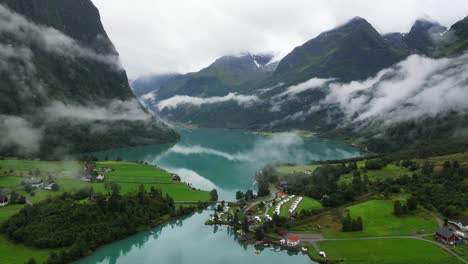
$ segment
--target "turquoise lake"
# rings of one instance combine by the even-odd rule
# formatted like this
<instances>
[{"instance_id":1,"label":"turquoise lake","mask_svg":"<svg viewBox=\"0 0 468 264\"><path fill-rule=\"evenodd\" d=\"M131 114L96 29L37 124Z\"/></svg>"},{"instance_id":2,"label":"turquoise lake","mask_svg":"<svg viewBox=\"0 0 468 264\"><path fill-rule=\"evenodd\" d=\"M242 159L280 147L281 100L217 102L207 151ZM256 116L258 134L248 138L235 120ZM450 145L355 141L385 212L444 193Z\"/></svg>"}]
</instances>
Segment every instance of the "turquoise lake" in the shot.
<instances>
[{"instance_id":1,"label":"turquoise lake","mask_svg":"<svg viewBox=\"0 0 468 264\"><path fill-rule=\"evenodd\" d=\"M196 188L208 190L216 188L221 199L233 200L236 190L256 189L253 178L255 173L267 164L282 161L300 164L306 164L312 160L341 159L364 155L360 150L340 142L314 138L303 138L297 133L283 133L265 136L237 130L197 128L193 129L177 129L182 139L174 145L127 148L95 153L98 157L111 159L120 158L127 161L146 161L180 175L183 181L191 183ZM216 227L203 225L211 211L209 209L189 217L168 223L151 231L141 233L121 241L102 247L91 256L76 262L80 264L100 263L105 264L157 263L186 264L199 263L208 264L231 263L291 263L312 263L307 256L286 251L276 252L266 249L256 256L254 246L243 246L236 242L234 231L225 226Z\"/></svg>"}]
</instances>

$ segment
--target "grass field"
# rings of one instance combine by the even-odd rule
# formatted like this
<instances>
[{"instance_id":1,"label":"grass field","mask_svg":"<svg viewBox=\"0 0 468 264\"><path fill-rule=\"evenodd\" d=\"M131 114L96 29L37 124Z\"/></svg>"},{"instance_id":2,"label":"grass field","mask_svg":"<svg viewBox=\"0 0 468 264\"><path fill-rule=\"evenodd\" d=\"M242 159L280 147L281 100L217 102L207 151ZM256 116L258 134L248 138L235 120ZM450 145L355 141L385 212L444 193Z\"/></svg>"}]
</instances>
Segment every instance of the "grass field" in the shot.
<instances>
[{"instance_id":1,"label":"grass field","mask_svg":"<svg viewBox=\"0 0 468 264\"><path fill-rule=\"evenodd\" d=\"M316 200L312 198L304 196L302 201L301 201L297 207L295 212L299 212L298 213L302 210L306 210L318 208L322 208L322 204ZM295 196L295 197L288 202L289 203L284 204L281 206L280 215L286 217L290 215L289 210L291 206L296 200L298 196ZM268 213L271 217L274 213L275 206L271 206L273 207L269 208Z\"/></svg>"},{"instance_id":2,"label":"grass field","mask_svg":"<svg viewBox=\"0 0 468 264\"><path fill-rule=\"evenodd\" d=\"M0 234L0 263L5 264L20 264L24 263L32 257L36 260L37 263L42 263L48 258L49 254L49 250L40 249L36 249L30 248L20 244L15 244L7 240L4 236Z\"/></svg>"},{"instance_id":3,"label":"grass field","mask_svg":"<svg viewBox=\"0 0 468 264\"><path fill-rule=\"evenodd\" d=\"M445 251L437 246L428 242L414 239L378 239L374 240L362 240L340 241L325 241L317 243L321 250L325 251L329 259L338 260L344 260L343 264L369 264L373 263L394 264L442 264L457 264L462 262L450 255Z\"/></svg>"},{"instance_id":4,"label":"grass field","mask_svg":"<svg viewBox=\"0 0 468 264\"><path fill-rule=\"evenodd\" d=\"M468 261L468 244L465 243L465 244L458 246L452 248L452 250L456 252L456 253L464 259Z\"/></svg>"},{"instance_id":5,"label":"grass field","mask_svg":"<svg viewBox=\"0 0 468 264\"><path fill-rule=\"evenodd\" d=\"M393 164L390 164L380 170L368 170L367 173L368 176L370 181L375 181L379 179L383 180L387 178L391 178L394 179L399 177L404 174L410 174L411 172L405 168L399 167ZM348 184L352 182L353 177L352 174L345 174L340 177L339 182L340 183L344 183ZM365 165L362 165L362 166L358 164L358 166L362 168ZM361 176L365 175L361 171Z\"/></svg>"},{"instance_id":6,"label":"grass field","mask_svg":"<svg viewBox=\"0 0 468 264\"><path fill-rule=\"evenodd\" d=\"M318 167L321 165L299 165L297 166L281 166L276 168L278 172L279 172L282 174L303 173L304 173L306 169L313 171Z\"/></svg>"},{"instance_id":7,"label":"grass field","mask_svg":"<svg viewBox=\"0 0 468 264\"><path fill-rule=\"evenodd\" d=\"M435 232L438 226L436 220L427 212L421 210L409 215L401 217L396 217L393 213L393 200L371 200L366 202L362 203L346 208L346 210L340 209L333 210L320 216L319 218L312 220L308 223L292 228L293 232L316 233L323 233L326 238L353 238L366 237L391 236L412 235L424 230L428 233ZM364 230L359 232L341 232L341 226L340 219L346 212L348 210L353 218L362 217L363 219Z\"/></svg>"},{"instance_id":8,"label":"grass field","mask_svg":"<svg viewBox=\"0 0 468 264\"><path fill-rule=\"evenodd\" d=\"M23 178L22 177L8 176L0 176L0 187L12 187L20 185L23 180Z\"/></svg>"},{"instance_id":9,"label":"grass field","mask_svg":"<svg viewBox=\"0 0 468 264\"><path fill-rule=\"evenodd\" d=\"M115 170L111 172L101 172L107 176L107 181L111 181L119 183L172 183L172 175L156 167L148 165L124 162L97 162L97 168L108 167Z\"/></svg>"},{"instance_id":10,"label":"grass field","mask_svg":"<svg viewBox=\"0 0 468 264\"><path fill-rule=\"evenodd\" d=\"M23 171L28 171L38 169L42 172L61 173L67 174L73 171L77 171L80 167L80 163L73 161L47 161L25 160L0 160L0 166L3 170L8 169Z\"/></svg>"},{"instance_id":11,"label":"grass field","mask_svg":"<svg viewBox=\"0 0 468 264\"><path fill-rule=\"evenodd\" d=\"M5 207L0 207L0 224L15 214L22 208L25 206L23 205L9 205Z\"/></svg>"},{"instance_id":12,"label":"grass field","mask_svg":"<svg viewBox=\"0 0 468 264\"><path fill-rule=\"evenodd\" d=\"M347 208L353 218L360 216L363 218L364 230L360 232L332 232L324 234L327 237L359 237L386 236L409 235L415 234L424 229L428 233L435 232L438 227L436 220L428 213L421 211L406 216L398 217L393 214L393 200L371 200Z\"/></svg>"},{"instance_id":13,"label":"grass field","mask_svg":"<svg viewBox=\"0 0 468 264\"><path fill-rule=\"evenodd\" d=\"M126 193L137 192L142 183L148 191L152 186L161 190L164 194L168 194L176 201L208 201L210 197L207 191L194 190L186 184L172 181L173 176L169 173L162 170L154 166L134 163L122 162L99 162L96 167L108 167L115 170L111 172L101 173L106 175L105 182L116 182L121 188L121 193L126 194ZM93 187L95 192L107 193L108 192L105 188L105 183L99 182L83 182L76 178L69 176L63 176L55 180L60 187L60 191L54 192L43 190L38 191L29 199L34 203L45 200L47 197L59 195L64 192L74 192L87 187Z\"/></svg>"}]
</instances>

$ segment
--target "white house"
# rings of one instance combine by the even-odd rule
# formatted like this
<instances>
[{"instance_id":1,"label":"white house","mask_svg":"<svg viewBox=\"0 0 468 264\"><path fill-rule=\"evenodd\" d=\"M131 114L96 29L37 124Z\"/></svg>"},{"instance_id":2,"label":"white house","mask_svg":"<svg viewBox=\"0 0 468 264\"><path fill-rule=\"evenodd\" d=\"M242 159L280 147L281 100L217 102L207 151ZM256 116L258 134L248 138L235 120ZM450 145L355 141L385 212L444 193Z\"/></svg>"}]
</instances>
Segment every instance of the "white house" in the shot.
<instances>
[{"instance_id":1,"label":"white house","mask_svg":"<svg viewBox=\"0 0 468 264\"><path fill-rule=\"evenodd\" d=\"M299 237L297 236L289 236L287 239L287 245L293 247L298 246L300 243L301 242Z\"/></svg>"},{"instance_id":2,"label":"white house","mask_svg":"<svg viewBox=\"0 0 468 264\"><path fill-rule=\"evenodd\" d=\"M105 176L101 174L99 174L96 178L96 180L101 181L103 181L105 177Z\"/></svg>"},{"instance_id":3,"label":"white house","mask_svg":"<svg viewBox=\"0 0 468 264\"><path fill-rule=\"evenodd\" d=\"M8 203L8 197L5 195L0 195L0 206L3 207L7 205Z\"/></svg>"}]
</instances>

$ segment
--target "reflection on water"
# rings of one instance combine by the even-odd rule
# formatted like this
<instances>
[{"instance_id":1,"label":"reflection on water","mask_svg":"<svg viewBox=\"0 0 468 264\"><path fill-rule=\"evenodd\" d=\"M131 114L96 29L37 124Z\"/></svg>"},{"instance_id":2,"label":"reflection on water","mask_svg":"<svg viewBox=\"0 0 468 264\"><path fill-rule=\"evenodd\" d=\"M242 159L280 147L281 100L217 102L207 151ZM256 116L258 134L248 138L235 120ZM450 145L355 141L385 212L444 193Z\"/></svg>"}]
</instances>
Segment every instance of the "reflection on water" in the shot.
<instances>
[{"instance_id":1,"label":"reflection on water","mask_svg":"<svg viewBox=\"0 0 468 264\"><path fill-rule=\"evenodd\" d=\"M102 158L114 159L118 157L128 161L142 160L159 166L181 176L182 180L191 183L193 187L206 190L217 189L221 199L232 200L236 191L241 190L254 189L253 180L254 173L267 164L278 161L286 161L301 164L306 164L312 160L337 159L354 157L364 154L357 149L340 142L311 138L303 139L296 133L282 133L271 136L262 136L247 132L236 130L195 128L197 129L182 129L178 130L182 137L180 142L175 145L149 146L120 149L98 153L96 155Z\"/></svg>"},{"instance_id":2,"label":"reflection on water","mask_svg":"<svg viewBox=\"0 0 468 264\"><path fill-rule=\"evenodd\" d=\"M294 133L286 133L267 137L241 131L218 129L182 129L178 131L182 136L182 140L175 145L137 147L94 153L101 158L115 159L119 157L127 161L145 161L159 166L180 175L183 181L191 183L194 187L207 190L217 189L221 199L232 200L237 190L253 189L253 175L266 164L278 161L286 161L305 164L311 160L340 159L362 155L361 151L342 143L318 139L303 139ZM170 222L149 232L144 232L104 247L91 256L78 262L80 264L131 264L135 263L204 264L256 263L281 264L312 263L307 257L299 253L285 251L277 252L261 246L248 246L237 241L235 230L225 226L207 226L203 224L208 218L210 211L206 210L188 217ZM256 249L263 251L258 256L254 253Z\"/></svg>"},{"instance_id":3,"label":"reflection on water","mask_svg":"<svg viewBox=\"0 0 468 264\"><path fill-rule=\"evenodd\" d=\"M247 264L254 263L285 264L300 264L311 263L307 256L301 253L284 251L277 252L259 245L254 246L242 244L237 240L237 234L233 228L226 226L207 226L203 224L212 211L207 210L196 213L192 216L173 221L150 231L140 233L129 238L103 247L89 257L76 262L80 264L129 264L138 263L199 264L240 263ZM258 255L254 253L256 249L262 252Z\"/></svg>"}]
</instances>

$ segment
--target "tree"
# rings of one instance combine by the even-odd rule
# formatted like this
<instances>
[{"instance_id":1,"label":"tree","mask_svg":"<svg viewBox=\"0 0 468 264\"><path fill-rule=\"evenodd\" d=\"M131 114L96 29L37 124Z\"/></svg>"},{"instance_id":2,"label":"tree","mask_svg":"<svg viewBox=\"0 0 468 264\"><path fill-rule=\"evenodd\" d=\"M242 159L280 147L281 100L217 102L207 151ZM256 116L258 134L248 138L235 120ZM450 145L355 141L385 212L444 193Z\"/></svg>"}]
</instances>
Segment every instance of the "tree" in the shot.
<instances>
[{"instance_id":1,"label":"tree","mask_svg":"<svg viewBox=\"0 0 468 264\"><path fill-rule=\"evenodd\" d=\"M352 220L350 214L348 213L346 217L341 220L342 226L342 231L344 232L348 232L352 231Z\"/></svg>"},{"instance_id":2,"label":"tree","mask_svg":"<svg viewBox=\"0 0 468 264\"><path fill-rule=\"evenodd\" d=\"M214 189L210 191L210 200L213 201L217 201L218 199L218 194L216 189Z\"/></svg>"},{"instance_id":3,"label":"tree","mask_svg":"<svg viewBox=\"0 0 468 264\"><path fill-rule=\"evenodd\" d=\"M245 217L243 218L241 223L242 223L241 225L242 229L244 232L248 232L249 230L249 226L247 217L243 216Z\"/></svg>"},{"instance_id":4,"label":"tree","mask_svg":"<svg viewBox=\"0 0 468 264\"><path fill-rule=\"evenodd\" d=\"M357 230L354 231L362 231L363 229L363 221L361 217L359 216L357 219Z\"/></svg>"},{"instance_id":5,"label":"tree","mask_svg":"<svg viewBox=\"0 0 468 264\"><path fill-rule=\"evenodd\" d=\"M403 210L401 202L398 200L394 202L394 213L396 216L400 216L403 215Z\"/></svg>"},{"instance_id":6,"label":"tree","mask_svg":"<svg viewBox=\"0 0 468 264\"><path fill-rule=\"evenodd\" d=\"M263 181L258 181L258 196L261 197L268 196L270 193L269 187L269 183L266 181L265 181L261 180Z\"/></svg>"},{"instance_id":7,"label":"tree","mask_svg":"<svg viewBox=\"0 0 468 264\"><path fill-rule=\"evenodd\" d=\"M236 194L236 200L239 201L243 199L244 197L244 193L241 191L237 191Z\"/></svg>"},{"instance_id":8,"label":"tree","mask_svg":"<svg viewBox=\"0 0 468 264\"><path fill-rule=\"evenodd\" d=\"M245 194L245 200L246 200L248 201L253 199L254 195L253 196L253 191L251 190L247 190Z\"/></svg>"},{"instance_id":9,"label":"tree","mask_svg":"<svg viewBox=\"0 0 468 264\"><path fill-rule=\"evenodd\" d=\"M368 173L364 174L364 184L363 182L364 186L364 191L368 192L369 190L369 184L370 186L369 178L367 174Z\"/></svg>"},{"instance_id":10,"label":"tree","mask_svg":"<svg viewBox=\"0 0 468 264\"><path fill-rule=\"evenodd\" d=\"M412 197L407 200L407 206L409 211L415 211L417 209L418 203L416 199L417 198Z\"/></svg>"},{"instance_id":11,"label":"tree","mask_svg":"<svg viewBox=\"0 0 468 264\"><path fill-rule=\"evenodd\" d=\"M57 191L60 189L59 185L55 183L52 185L52 191L56 192Z\"/></svg>"},{"instance_id":12,"label":"tree","mask_svg":"<svg viewBox=\"0 0 468 264\"><path fill-rule=\"evenodd\" d=\"M36 264L37 263L35 259L34 258L30 258L27 262L24 263L27 264Z\"/></svg>"},{"instance_id":13,"label":"tree","mask_svg":"<svg viewBox=\"0 0 468 264\"><path fill-rule=\"evenodd\" d=\"M259 239L259 241L264 239L264 232L263 228L258 228L257 230L256 228L255 236L258 241Z\"/></svg>"}]
</instances>

